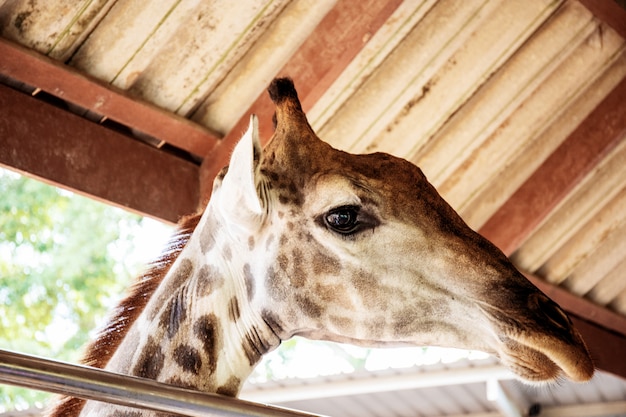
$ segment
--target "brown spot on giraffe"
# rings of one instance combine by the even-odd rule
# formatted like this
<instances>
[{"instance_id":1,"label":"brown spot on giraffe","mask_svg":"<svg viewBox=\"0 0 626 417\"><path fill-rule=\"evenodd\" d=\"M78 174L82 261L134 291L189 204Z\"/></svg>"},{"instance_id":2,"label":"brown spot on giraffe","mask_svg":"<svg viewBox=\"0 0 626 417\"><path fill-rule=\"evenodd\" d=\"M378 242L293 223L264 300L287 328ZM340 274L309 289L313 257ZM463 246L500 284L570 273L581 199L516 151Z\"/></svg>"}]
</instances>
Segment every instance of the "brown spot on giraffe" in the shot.
<instances>
[{"instance_id":1,"label":"brown spot on giraffe","mask_svg":"<svg viewBox=\"0 0 626 417\"><path fill-rule=\"evenodd\" d=\"M341 271L342 267L341 262L337 257L330 254L319 251L313 256L312 262L312 269L314 274L319 275L323 274L330 275L338 275Z\"/></svg>"},{"instance_id":2,"label":"brown spot on giraffe","mask_svg":"<svg viewBox=\"0 0 626 417\"><path fill-rule=\"evenodd\" d=\"M245 335L243 339L241 347L242 347L243 351L249 362L250 366L254 366L260 359L262 355L268 351L270 347L259 334L257 328L253 326Z\"/></svg>"},{"instance_id":3,"label":"brown spot on giraffe","mask_svg":"<svg viewBox=\"0 0 626 417\"><path fill-rule=\"evenodd\" d=\"M232 322L236 322L240 317L241 313L240 312L239 305L238 301L236 297L232 297L229 302L229 306L228 308L229 314L229 318Z\"/></svg>"},{"instance_id":4,"label":"brown spot on giraffe","mask_svg":"<svg viewBox=\"0 0 626 417\"><path fill-rule=\"evenodd\" d=\"M312 300L310 296L296 295L295 300L298 306L302 311L306 315L313 318L318 318L322 316L324 309L320 304Z\"/></svg>"},{"instance_id":5,"label":"brown spot on giraffe","mask_svg":"<svg viewBox=\"0 0 626 417\"><path fill-rule=\"evenodd\" d=\"M390 298L397 300L401 300L406 299L406 295L398 288L386 288L383 290L378 284L376 277L374 275L364 271L359 271L351 277L351 281L354 288L360 296L360 298L363 302L364 306L368 308L380 307L384 306L384 300ZM385 291L387 295L382 297L381 291Z\"/></svg>"},{"instance_id":6,"label":"brown spot on giraffe","mask_svg":"<svg viewBox=\"0 0 626 417\"><path fill-rule=\"evenodd\" d=\"M285 326L280 319L276 314L268 310L262 310L261 316L264 321L272 330L275 334L280 335L285 333Z\"/></svg>"},{"instance_id":7,"label":"brown spot on giraffe","mask_svg":"<svg viewBox=\"0 0 626 417\"><path fill-rule=\"evenodd\" d=\"M167 282L167 286L159 289L159 299L154 303L154 307L149 316L152 321L155 318L159 311L173 293L177 292L180 287L184 285L184 283L188 281L192 274L194 269L193 264L190 259L180 259L179 263L172 268L172 273Z\"/></svg>"},{"instance_id":8,"label":"brown spot on giraffe","mask_svg":"<svg viewBox=\"0 0 626 417\"><path fill-rule=\"evenodd\" d=\"M241 385L241 380L235 376L231 376L226 382L217 388L216 392L219 394L234 397L238 394L240 385Z\"/></svg>"},{"instance_id":9,"label":"brown spot on giraffe","mask_svg":"<svg viewBox=\"0 0 626 417\"><path fill-rule=\"evenodd\" d=\"M198 297L203 297L222 287L224 283L224 279L219 270L215 266L211 265L203 265L200 269L197 274L196 281L196 293Z\"/></svg>"},{"instance_id":10,"label":"brown spot on giraffe","mask_svg":"<svg viewBox=\"0 0 626 417\"><path fill-rule=\"evenodd\" d=\"M183 388L190 389L194 389L198 390L198 388L197 384L193 383L190 381L186 381L179 377L173 377L166 379L164 382L171 385Z\"/></svg>"},{"instance_id":11,"label":"brown spot on giraffe","mask_svg":"<svg viewBox=\"0 0 626 417\"><path fill-rule=\"evenodd\" d=\"M203 232L200 235L200 243L202 252L206 253L212 249L215 245L216 241L214 232L218 227L218 223L217 219L213 213L207 213L207 217Z\"/></svg>"},{"instance_id":12,"label":"brown spot on giraffe","mask_svg":"<svg viewBox=\"0 0 626 417\"><path fill-rule=\"evenodd\" d=\"M304 256L302 250L299 248L294 248L291 252L291 256L292 268L290 272L290 281L293 286L297 288L303 287L306 283L307 275L305 271L304 260Z\"/></svg>"},{"instance_id":13,"label":"brown spot on giraffe","mask_svg":"<svg viewBox=\"0 0 626 417\"><path fill-rule=\"evenodd\" d=\"M232 259L232 251L230 245L227 244L222 248L221 253L221 254L223 258L226 262L230 262Z\"/></svg>"},{"instance_id":14,"label":"brown spot on giraffe","mask_svg":"<svg viewBox=\"0 0 626 417\"><path fill-rule=\"evenodd\" d=\"M266 272L265 283L265 287L272 299L280 299L286 297L289 290L282 279L280 279L273 266L270 266Z\"/></svg>"},{"instance_id":15,"label":"brown spot on giraffe","mask_svg":"<svg viewBox=\"0 0 626 417\"><path fill-rule=\"evenodd\" d=\"M165 359L165 355L163 353L160 345L152 336L148 336L147 342L144 346L139 359L132 370L131 373L136 376L152 379L157 379L163 367Z\"/></svg>"},{"instance_id":16,"label":"brown spot on giraffe","mask_svg":"<svg viewBox=\"0 0 626 417\"><path fill-rule=\"evenodd\" d=\"M199 317L194 324L194 333L202 344L204 352L211 362L208 364L210 374L216 370L218 354L223 345L222 331L220 321L216 315L212 314L209 314Z\"/></svg>"},{"instance_id":17,"label":"brown spot on giraffe","mask_svg":"<svg viewBox=\"0 0 626 417\"><path fill-rule=\"evenodd\" d=\"M336 315L330 315L329 320L340 332L345 333L349 333L354 331L354 320L349 317L340 316Z\"/></svg>"},{"instance_id":18,"label":"brown spot on giraffe","mask_svg":"<svg viewBox=\"0 0 626 417\"><path fill-rule=\"evenodd\" d=\"M175 348L174 353L174 358L177 364L180 365L183 370L190 372L194 374L198 374L202 366L202 360L200 354L197 349L191 346L185 344L181 344Z\"/></svg>"},{"instance_id":19,"label":"brown spot on giraffe","mask_svg":"<svg viewBox=\"0 0 626 417\"><path fill-rule=\"evenodd\" d=\"M267 251L268 250L271 249L272 245L274 244L275 236L274 234L270 234L267 238L265 246Z\"/></svg>"},{"instance_id":20,"label":"brown spot on giraffe","mask_svg":"<svg viewBox=\"0 0 626 417\"><path fill-rule=\"evenodd\" d=\"M172 339L177 334L182 322L186 319L187 315L186 309L187 307L187 298L183 286L183 288L178 289L167 303L165 308L162 312L160 318L160 326L166 330L168 338Z\"/></svg>"},{"instance_id":21,"label":"brown spot on giraffe","mask_svg":"<svg viewBox=\"0 0 626 417\"><path fill-rule=\"evenodd\" d=\"M289 271L289 259L287 255L281 252L282 253L279 253L276 260L279 268L281 272L286 273L290 272Z\"/></svg>"},{"instance_id":22,"label":"brown spot on giraffe","mask_svg":"<svg viewBox=\"0 0 626 417\"><path fill-rule=\"evenodd\" d=\"M255 291L255 281L251 271L251 267L249 263L245 263L243 269L244 283L245 283L248 301L252 301L254 297Z\"/></svg>"}]
</instances>

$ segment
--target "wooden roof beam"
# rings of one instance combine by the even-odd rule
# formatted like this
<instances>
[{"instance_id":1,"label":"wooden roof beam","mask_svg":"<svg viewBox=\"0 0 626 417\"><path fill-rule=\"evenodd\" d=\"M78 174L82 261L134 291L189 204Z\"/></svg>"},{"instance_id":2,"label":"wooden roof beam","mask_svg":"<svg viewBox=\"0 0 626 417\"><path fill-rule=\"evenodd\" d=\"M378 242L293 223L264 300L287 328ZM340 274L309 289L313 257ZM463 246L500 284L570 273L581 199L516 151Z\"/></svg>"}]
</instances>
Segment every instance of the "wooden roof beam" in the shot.
<instances>
[{"instance_id":1,"label":"wooden roof beam","mask_svg":"<svg viewBox=\"0 0 626 417\"><path fill-rule=\"evenodd\" d=\"M574 131L485 224L479 232L510 256L526 239L530 234L566 196L598 163L603 157L621 141L625 139L626 133L626 79L623 79Z\"/></svg>"},{"instance_id":2,"label":"wooden roof beam","mask_svg":"<svg viewBox=\"0 0 626 417\"><path fill-rule=\"evenodd\" d=\"M617 1L613 0L578 0L583 5L596 16L596 17L604 22L612 28L621 36L626 39L626 10L618 5Z\"/></svg>"},{"instance_id":3,"label":"wooden roof beam","mask_svg":"<svg viewBox=\"0 0 626 417\"><path fill-rule=\"evenodd\" d=\"M361 50L367 41L385 22L400 4L399 0L384 2L373 0L357 2L346 0L340 0L326 16L285 66L279 71L279 75L293 77L301 101L305 111L309 110ZM213 178L228 162L231 150L244 132L249 122L250 114L256 114L259 118L260 139L265 143L272 135L272 116L275 109L264 90L224 139L217 144L205 158L200 171L201 195L204 200L208 200L212 187Z\"/></svg>"},{"instance_id":4,"label":"wooden roof beam","mask_svg":"<svg viewBox=\"0 0 626 417\"><path fill-rule=\"evenodd\" d=\"M146 102L140 101L120 89L77 71L71 67L60 63L43 55L0 38L0 74L15 80L40 89L54 96L102 115L112 120L198 156L203 157L216 143L219 137L205 128L183 117L174 114Z\"/></svg>"},{"instance_id":5,"label":"wooden roof beam","mask_svg":"<svg viewBox=\"0 0 626 417\"><path fill-rule=\"evenodd\" d=\"M0 165L13 169L55 185L146 215L174 223L183 215L195 212L198 204L198 165L157 149L57 107L0 84Z\"/></svg>"}]
</instances>

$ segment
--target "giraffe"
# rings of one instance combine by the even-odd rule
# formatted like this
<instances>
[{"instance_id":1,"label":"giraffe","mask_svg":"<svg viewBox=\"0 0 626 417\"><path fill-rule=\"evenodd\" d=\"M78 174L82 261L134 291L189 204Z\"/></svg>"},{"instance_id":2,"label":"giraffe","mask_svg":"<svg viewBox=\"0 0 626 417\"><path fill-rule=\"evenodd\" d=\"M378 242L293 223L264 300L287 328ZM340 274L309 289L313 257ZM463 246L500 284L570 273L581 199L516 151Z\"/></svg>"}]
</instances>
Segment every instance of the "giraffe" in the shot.
<instances>
[{"instance_id":1,"label":"giraffe","mask_svg":"<svg viewBox=\"0 0 626 417\"><path fill-rule=\"evenodd\" d=\"M230 163L215 179L211 198L203 213L184 218L164 255L136 282L107 325L87 349L84 364L197 390L235 396L263 355L294 335L372 347L428 345L482 350L494 354L520 378L532 382L552 381L564 377L580 382L591 378L595 368L583 341L565 313L518 272L502 252L484 238L470 229L429 183L419 168L407 161L384 153L356 155L337 150L318 138L307 121L291 79L277 77L267 89L276 107L275 133L263 150L259 143L257 118L252 115L249 128L233 151ZM146 417L155 413L66 397L53 408L49 416L115 416Z\"/></svg>"}]
</instances>

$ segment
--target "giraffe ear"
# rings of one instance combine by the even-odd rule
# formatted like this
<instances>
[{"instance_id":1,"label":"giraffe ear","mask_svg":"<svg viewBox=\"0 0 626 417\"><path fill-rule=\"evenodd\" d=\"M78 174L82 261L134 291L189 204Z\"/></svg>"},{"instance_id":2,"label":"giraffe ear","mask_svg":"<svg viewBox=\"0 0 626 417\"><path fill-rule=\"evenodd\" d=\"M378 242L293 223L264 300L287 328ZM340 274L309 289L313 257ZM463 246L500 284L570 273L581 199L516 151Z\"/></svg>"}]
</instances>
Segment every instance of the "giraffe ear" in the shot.
<instances>
[{"instance_id":1,"label":"giraffe ear","mask_svg":"<svg viewBox=\"0 0 626 417\"><path fill-rule=\"evenodd\" d=\"M262 151L259 140L258 127L258 121L256 115L252 115L248 129L236 146L232 154L227 172L222 182L220 203L223 214L237 224L250 226L263 212L263 205L257 192L257 186L260 181L259 164Z\"/></svg>"}]
</instances>

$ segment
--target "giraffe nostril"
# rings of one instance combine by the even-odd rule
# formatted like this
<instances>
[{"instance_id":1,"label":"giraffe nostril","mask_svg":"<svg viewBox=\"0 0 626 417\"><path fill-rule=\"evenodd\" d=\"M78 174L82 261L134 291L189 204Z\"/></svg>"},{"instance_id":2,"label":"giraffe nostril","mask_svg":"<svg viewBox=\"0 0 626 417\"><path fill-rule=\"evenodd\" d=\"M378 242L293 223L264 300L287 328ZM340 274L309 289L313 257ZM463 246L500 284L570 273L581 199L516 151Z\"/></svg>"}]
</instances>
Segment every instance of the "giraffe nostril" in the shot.
<instances>
[{"instance_id":1,"label":"giraffe nostril","mask_svg":"<svg viewBox=\"0 0 626 417\"><path fill-rule=\"evenodd\" d=\"M534 300L530 303L545 315L553 324L562 329L569 330L572 326L572 322L565 312L555 303L543 294L538 294L533 296Z\"/></svg>"}]
</instances>

